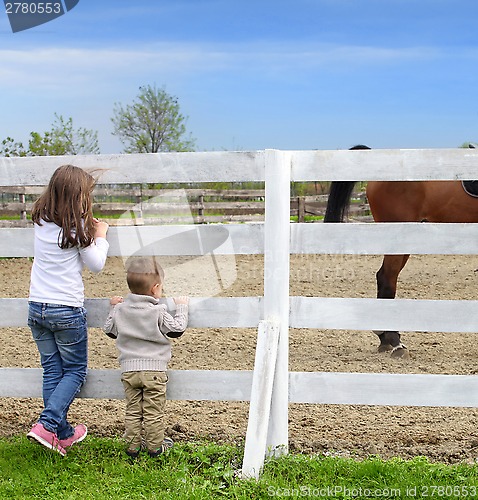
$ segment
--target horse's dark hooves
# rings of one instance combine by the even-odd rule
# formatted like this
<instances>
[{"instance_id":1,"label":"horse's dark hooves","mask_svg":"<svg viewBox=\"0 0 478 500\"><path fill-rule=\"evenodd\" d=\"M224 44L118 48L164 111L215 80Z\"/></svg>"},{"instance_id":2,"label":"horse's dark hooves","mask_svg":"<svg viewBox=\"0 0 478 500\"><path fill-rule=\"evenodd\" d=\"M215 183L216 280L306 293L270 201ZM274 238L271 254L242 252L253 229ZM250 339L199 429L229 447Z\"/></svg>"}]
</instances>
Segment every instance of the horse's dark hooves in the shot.
<instances>
[{"instance_id":1,"label":"horse's dark hooves","mask_svg":"<svg viewBox=\"0 0 478 500\"><path fill-rule=\"evenodd\" d=\"M383 353L390 352L392 358L402 359L406 359L410 358L410 354L405 345L400 342L400 335L398 331L385 331L381 332L377 331L374 331L378 336L380 340L380 344L378 348L378 353Z\"/></svg>"},{"instance_id":2,"label":"horse's dark hooves","mask_svg":"<svg viewBox=\"0 0 478 500\"><path fill-rule=\"evenodd\" d=\"M410 359L411 356L410 353L406 347L394 347L389 344L381 344L376 351L379 353L390 353L391 358L398 359Z\"/></svg>"},{"instance_id":3,"label":"horse's dark hooves","mask_svg":"<svg viewBox=\"0 0 478 500\"><path fill-rule=\"evenodd\" d=\"M397 359L401 359L405 360L406 359L410 359L411 356L409 351L408 350L405 346L400 346L393 349L392 350L391 354L391 358Z\"/></svg>"}]
</instances>

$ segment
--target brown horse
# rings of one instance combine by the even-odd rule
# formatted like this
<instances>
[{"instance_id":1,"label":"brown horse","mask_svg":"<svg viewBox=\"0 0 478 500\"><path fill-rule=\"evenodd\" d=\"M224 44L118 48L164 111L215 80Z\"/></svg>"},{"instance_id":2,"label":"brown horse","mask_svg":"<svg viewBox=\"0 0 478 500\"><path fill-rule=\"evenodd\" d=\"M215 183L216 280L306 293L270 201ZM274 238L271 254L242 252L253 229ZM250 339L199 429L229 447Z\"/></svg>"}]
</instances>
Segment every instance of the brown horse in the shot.
<instances>
[{"instance_id":1,"label":"brown horse","mask_svg":"<svg viewBox=\"0 0 478 500\"><path fill-rule=\"evenodd\" d=\"M371 211L375 222L424 222L455 223L478 222L478 198L471 196L465 192L461 181L372 181L367 184L366 193ZM407 262L409 255L385 255L381 266L376 274L377 288L377 298L395 299L398 277ZM343 222L346 216L355 181L334 181L331 186L324 222ZM375 333L380 337L379 352L391 351L392 357L408 357L409 353L405 345L401 343L399 331L380 331ZM360 145L350 149L371 149L366 146Z\"/></svg>"}]
</instances>

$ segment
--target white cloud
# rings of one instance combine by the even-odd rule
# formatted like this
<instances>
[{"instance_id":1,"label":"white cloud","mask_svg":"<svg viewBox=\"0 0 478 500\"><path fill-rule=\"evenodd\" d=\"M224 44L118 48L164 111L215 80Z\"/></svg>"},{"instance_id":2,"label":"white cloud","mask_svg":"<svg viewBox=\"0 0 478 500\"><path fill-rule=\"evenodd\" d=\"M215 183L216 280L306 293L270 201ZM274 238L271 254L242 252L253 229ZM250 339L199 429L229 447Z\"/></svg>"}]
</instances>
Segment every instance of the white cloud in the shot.
<instances>
[{"instance_id":1,"label":"white cloud","mask_svg":"<svg viewBox=\"0 0 478 500\"><path fill-rule=\"evenodd\" d=\"M435 49L423 48L392 48L326 45L322 44L297 44L257 43L244 44L179 44L165 43L132 48L111 49L31 48L20 50L0 50L0 86L14 88L26 86L54 90L63 88L67 85L82 85L92 81L97 83L114 81L126 77L149 75L153 72L171 75L181 75L216 72L260 72L267 73L285 70L313 70L317 68L335 68L347 65L380 65L408 61L426 60L440 56Z\"/></svg>"}]
</instances>

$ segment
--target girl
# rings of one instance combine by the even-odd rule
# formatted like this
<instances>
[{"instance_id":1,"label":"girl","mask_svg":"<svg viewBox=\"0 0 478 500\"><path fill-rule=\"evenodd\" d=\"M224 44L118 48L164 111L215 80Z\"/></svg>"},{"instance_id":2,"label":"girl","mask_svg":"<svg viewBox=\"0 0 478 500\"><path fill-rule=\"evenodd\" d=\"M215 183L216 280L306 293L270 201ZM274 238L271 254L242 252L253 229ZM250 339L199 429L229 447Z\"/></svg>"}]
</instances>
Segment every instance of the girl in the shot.
<instances>
[{"instance_id":1,"label":"girl","mask_svg":"<svg viewBox=\"0 0 478 500\"><path fill-rule=\"evenodd\" d=\"M86 171L71 165L63 165L54 172L47 188L34 205L32 212L35 236L34 245L34 259L31 275L28 324L38 348L43 369L43 394L44 408L37 422L26 436L65 457L67 448L84 439L87 433L87 427L81 424L73 428L67 420L67 414L70 406L85 380L87 371L87 329L86 312L83 307L84 293L82 270L85 265L93 272L101 271L105 263L109 246L106 237L108 224L93 218L92 205L92 192L96 180Z\"/></svg>"}]
</instances>

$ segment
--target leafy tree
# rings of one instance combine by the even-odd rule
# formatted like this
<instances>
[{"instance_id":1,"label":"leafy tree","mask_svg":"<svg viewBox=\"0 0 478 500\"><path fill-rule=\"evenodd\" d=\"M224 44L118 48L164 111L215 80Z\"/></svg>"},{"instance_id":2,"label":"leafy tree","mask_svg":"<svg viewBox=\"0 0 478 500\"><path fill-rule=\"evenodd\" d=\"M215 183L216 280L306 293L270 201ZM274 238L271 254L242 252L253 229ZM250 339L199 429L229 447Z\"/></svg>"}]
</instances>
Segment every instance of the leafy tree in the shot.
<instances>
[{"instance_id":1,"label":"leafy tree","mask_svg":"<svg viewBox=\"0 0 478 500\"><path fill-rule=\"evenodd\" d=\"M73 125L73 121L71 117L66 120L60 115L55 114L55 120L50 131L45 132L43 135L36 132L30 133L29 147L29 151L32 156L66 155L89 154L99 154L99 150L97 132L83 128L74 129Z\"/></svg>"},{"instance_id":2,"label":"leafy tree","mask_svg":"<svg viewBox=\"0 0 478 500\"><path fill-rule=\"evenodd\" d=\"M23 157L28 155L28 153L21 142L15 141L12 137L8 137L2 141L0 147L0 156L9 157Z\"/></svg>"},{"instance_id":3,"label":"leafy tree","mask_svg":"<svg viewBox=\"0 0 478 500\"><path fill-rule=\"evenodd\" d=\"M81 128L75 129L73 126L73 121L71 117L66 120L61 116L55 113L55 120L52 125L51 130L42 134L37 132L31 132L27 150L21 142L16 142L10 136L3 140L0 146L0 156L43 156L66 155L89 154L99 154L99 150L97 132L89 129Z\"/></svg>"},{"instance_id":4,"label":"leafy tree","mask_svg":"<svg viewBox=\"0 0 478 500\"><path fill-rule=\"evenodd\" d=\"M172 96L163 89L158 89L154 86L139 87L140 92L133 103L124 107L116 102L112 120L114 127L113 135L117 135L125 146L124 153L148 153L179 151L193 151L195 147L195 140L190 136L185 138L186 130L186 119L181 113L177 97Z\"/></svg>"}]
</instances>

